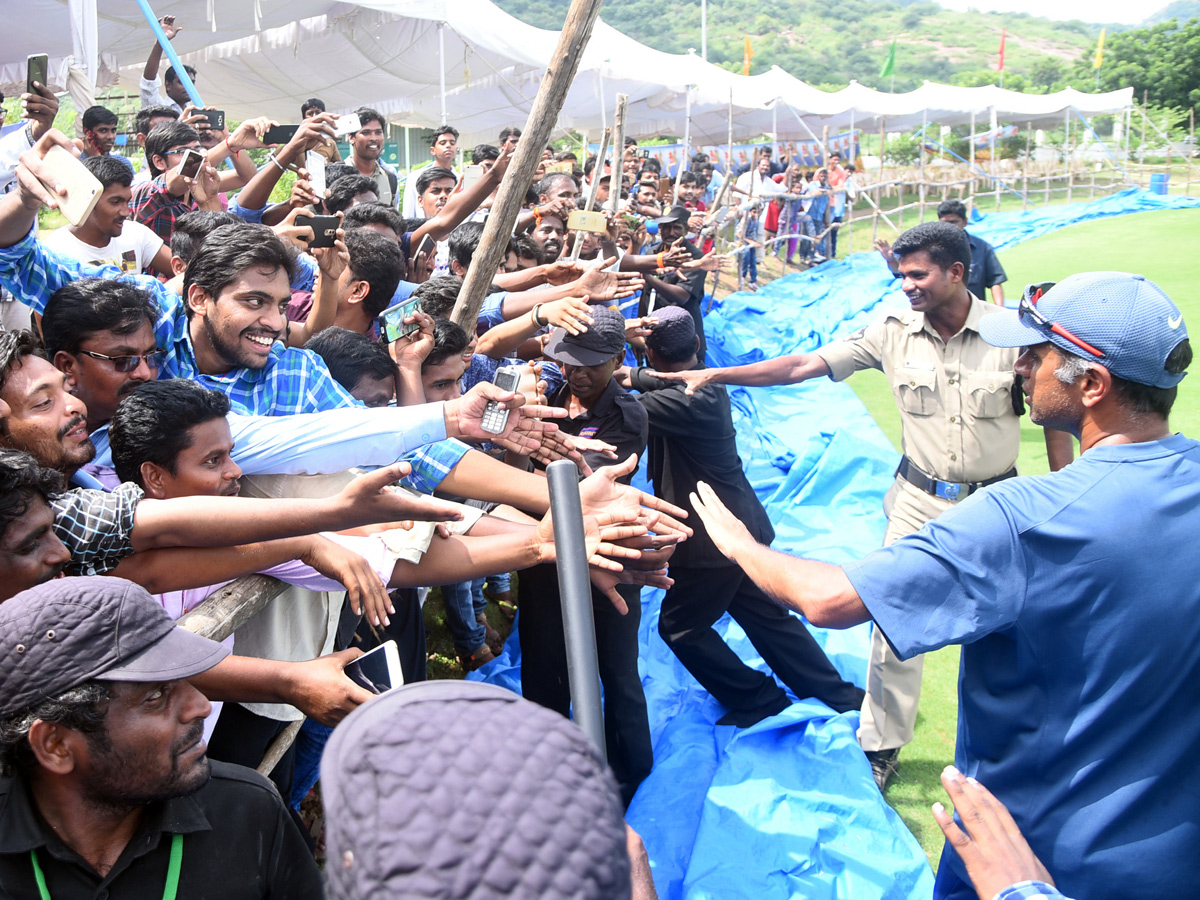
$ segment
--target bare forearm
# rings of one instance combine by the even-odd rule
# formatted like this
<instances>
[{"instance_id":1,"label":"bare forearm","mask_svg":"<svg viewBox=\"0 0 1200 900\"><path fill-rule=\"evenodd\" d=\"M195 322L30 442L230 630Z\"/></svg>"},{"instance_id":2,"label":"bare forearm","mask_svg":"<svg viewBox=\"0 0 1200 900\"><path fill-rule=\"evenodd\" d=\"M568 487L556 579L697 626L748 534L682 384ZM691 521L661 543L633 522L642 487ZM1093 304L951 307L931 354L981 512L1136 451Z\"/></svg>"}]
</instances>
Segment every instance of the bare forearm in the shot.
<instances>
[{"instance_id":1,"label":"bare forearm","mask_svg":"<svg viewBox=\"0 0 1200 900\"><path fill-rule=\"evenodd\" d=\"M339 530L368 523L360 517L356 518L335 500L264 499L219 497L188 497L169 500L142 500L136 509L132 539L135 551L168 547L207 547L251 543Z\"/></svg>"},{"instance_id":2,"label":"bare forearm","mask_svg":"<svg viewBox=\"0 0 1200 900\"><path fill-rule=\"evenodd\" d=\"M1002 284L998 284L991 287L990 290L993 303L1000 306L1004 306L1004 290Z\"/></svg>"},{"instance_id":3,"label":"bare forearm","mask_svg":"<svg viewBox=\"0 0 1200 900\"><path fill-rule=\"evenodd\" d=\"M548 485L544 477L509 466L481 452L472 450L465 454L442 482L440 490L444 492L475 499L507 504L538 515L543 515L549 507Z\"/></svg>"},{"instance_id":4,"label":"bare forearm","mask_svg":"<svg viewBox=\"0 0 1200 900\"><path fill-rule=\"evenodd\" d=\"M475 352L487 357L497 359L509 356L516 352L526 340L536 334L540 327L533 321L532 315L528 314L517 318L509 319L490 329L479 338Z\"/></svg>"},{"instance_id":5,"label":"bare forearm","mask_svg":"<svg viewBox=\"0 0 1200 900\"><path fill-rule=\"evenodd\" d=\"M869 620L869 614L843 570L837 566L791 556L755 542L748 542L735 548L732 558L759 587L778 603L803 615L815 626L830 628L846 628Z\"/></svg>"},{"instance_id":6,"label":"bare forearm","mask_svg":"<svg viewBox=\"0 0 1200 900\"><path fill-rule=\"evenodd\" d=\"M163 51L161 45L156 41L148 56L142 75L148 81L153 81L157 79Z\"/></svg>"},{"instance_id":7,"label":"bare forearm","mask_svg":"<svg viewBox=\"0 0 1200 900\"><path fill-rule=\"evenodd\" d=\"M323 271L318 269L313 292L313 301L309 314L303 323L292 323L288 330L287 345L293 347L303 347L310 337L331 326L337 314L338 300L338 279L327 277Z\"/></svg>"},{"instance_id":8,"label":"bare forearm","mask_svg":"<svg viewBox=\"0 0 1200 900\"><path fill-rule=\"evenodd\" d=\"M258 572L300 557L305 551L309 538L302 537L225 547L185 547L163 548L139 552L123 560L109 575L125 578L140 585L153 594L204 587Z\"/></svg>"},{"instance_id":9,"label":"bare forearm","mask_svg":"<svg viewBox=\"0 0 1200 900\"><path fill-rule=\"evenodd\" d=\"M510 292L504 300L503 307L503 314L506 320L514 320L528 315L535 305L552 302L570 296L578 295L583 292L577 280L568 284L555 287L553 286L533 291Z\"/></svg>"},{"instance_id":10,"label":"bare forearm","mask_svg":"<svg viewBox=\"0 0 1200 900\"><path fill-rule=\"evenodd\" d=\"M284 703L291 701L291 664L283 661L237 656L228 656L212 668L187 680L210 700L233 702Z\"/></svg>"},{"instance_id":11,"label":"bare forearm","mask_svg":"<svg viewBox=\"0 0 1200 900\"><path fill-rule=\"evenodd\" d=\"M497 572L525 568L543 562L543 555L534 536L534 529L529 526L514 526L512 532L482 536L455 536L445 539L436 537L419 563L397 562L388 587L403 587L454 583L486 576Z\"/></svg>"},{"instance_id":12,"label":"bare forearm","mask_svg":"<svg viewBox=\"0 0 1200 900\"><path fill-rule=\"evenodd\" d=\"M745 386L769 386L795 384L812 378L830 375L830 369L824 360L814 354L804 354L797 356L785 356L741 366L712 369L712 381L718 383Z\"/></svg>"}]
</instances>

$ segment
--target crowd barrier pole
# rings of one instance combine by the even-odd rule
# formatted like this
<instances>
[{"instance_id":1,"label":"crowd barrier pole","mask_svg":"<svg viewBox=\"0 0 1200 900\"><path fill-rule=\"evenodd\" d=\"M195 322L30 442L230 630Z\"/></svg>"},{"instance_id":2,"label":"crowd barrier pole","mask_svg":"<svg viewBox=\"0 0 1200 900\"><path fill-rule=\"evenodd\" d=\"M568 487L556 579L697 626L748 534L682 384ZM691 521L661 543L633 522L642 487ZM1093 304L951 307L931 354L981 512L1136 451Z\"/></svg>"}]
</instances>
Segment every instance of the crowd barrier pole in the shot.
<instances>
[{"instance_id":1,"label":"crowd barrier pole","mask_svg":"<svg viewBox=\"0 0 1200 900\"><path fill-rule=\"evenodd\" d=\"M603 758L607 760L598 668L598 661L587 553L578 480L578 467L570 460L556 460L546 468L555 542L573 720L593 742Z\"/></svg>"}]
</instances>

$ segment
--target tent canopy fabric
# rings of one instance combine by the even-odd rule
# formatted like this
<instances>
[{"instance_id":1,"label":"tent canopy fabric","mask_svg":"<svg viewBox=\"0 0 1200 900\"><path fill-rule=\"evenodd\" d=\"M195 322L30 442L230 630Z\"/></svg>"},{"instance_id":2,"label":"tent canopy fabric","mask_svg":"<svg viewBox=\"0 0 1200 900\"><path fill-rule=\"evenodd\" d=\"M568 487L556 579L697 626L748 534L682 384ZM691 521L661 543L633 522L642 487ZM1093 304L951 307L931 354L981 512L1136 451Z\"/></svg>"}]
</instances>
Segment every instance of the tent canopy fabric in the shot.
<instances>
[{"instance_id":1,"label":"tent canopy fabric","mask_svg":"<svg viewBox=\"0 0 1200 900\"><path fill-rule=\"evenodd\" d=\"M304 98L320 96L331 111L345 112L367 104L397 123L434 128L445 118L461 130L463 144L494 140L501 127L524 122L557 45L559 33L524 24L487 0L364 0L350 4L316 0L172 0L169 10L183 27L173 43L184 60L199 70L197 87L205 101L239 118L257 114L294 122ZM1060 119L1073 108L1085 115L1122 112L1132 101L1132 88L1096 95L1069 90L1046 95L1023 94L994 86L960 87L929 82L910 92L891 95L854 82L838 92L824 92L775 67L759 75L743 76L703 61L695 53L673 54L653 50L599 20L557 122L560 129L596 133L612 123L615 94L628 94L627 133L636 137L684 134L690 119L690 135L696 142L723 143L731 136L739 141L769 132L781 139L809 139L822 128L877 127L881 119L894 131L918 126L924 121L958 125L994 112L999 120L1043 125ZM0 86L12 88L24 81L24 58L31 52L48 52L57 87L65 86L67 64L91 69L98 88L112 83L118 70L125 85L135 84L153 39L136 0L88 0L27 0L21 17L11 17L0 39ZM95 21L94 38L83 38L88 21Z\"/></svg>"}]
</instances>

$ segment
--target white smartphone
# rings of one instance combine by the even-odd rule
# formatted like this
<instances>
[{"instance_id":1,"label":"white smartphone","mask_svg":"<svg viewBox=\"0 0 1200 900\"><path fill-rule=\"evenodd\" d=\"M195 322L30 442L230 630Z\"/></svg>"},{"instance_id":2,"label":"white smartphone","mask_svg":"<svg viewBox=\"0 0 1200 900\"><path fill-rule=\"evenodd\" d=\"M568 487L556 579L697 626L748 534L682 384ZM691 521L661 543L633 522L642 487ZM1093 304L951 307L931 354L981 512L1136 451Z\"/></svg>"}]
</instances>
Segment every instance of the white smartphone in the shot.
<instances>
[{"instance_id":1,"label":"white smartphone","mask_svg":"<svg viewBox=\"0 0 1200 900\"><path fill-rule=\"evenodd\" d=\"M358 113L352 113L344 115L338 117L334 128L335 136L342 137L359 131L361 127L361 122Z\"/></svg>"},{"instance_id":2,"label":"white smartphone","mask_svg":"<svg viewBox=\"0 0 1200 900\"><path fill-rule=\"evenodd\" d=\"M485 173L481 165L469 165L464 168L461 185L463 191L467 190L477 184L483 179Z\"/></svg>"},{"instance_id":3,"label":"white smartphone","mask_svg":"<svg viewBox=\"0 0 1200 900\"><path fill-rule=\"evenodd\" d=\"M397 645L394 640L389 640L346 665L344 670L347 677L365 689L376 694L382 694L405 683L398 655Z\"/></svg>"},{"instance_id":4,"label":"white smartphone","mask_svg":"<svg viewBox=\"0 0 1200 900\"><path fill-rule=\"evenodd\" d=\"M71 152L56 144L48 150L43 161L43 166L50 177L49 182L40 179L50 193L54 194L54 185L59 184L66 188L67 193L65 197L58 196L59 209L70 224L76 226L83 224L93 211L104 189L99 180Z\"/></svg>"},{"instance_id":5,"label":"white smartphone","mask_svg":"<svg viewBox=\"0 0 1200 900\"><path fill-rule=\"evenodd\" d=\"M483 412L481 425L483 430L489 433L496 434L502 433L506 428L509 416L509 409L500 406L497 401L488 401ZM521 368L504 366L498 369L494 378L493 383L503 391L515 391L519 389L521 378Z\"/></svg>"},{"instance_id":6,"label":"white smartphone","mask_svg":"<svg viewBox=\"0 0 1200 900\"><path fill-rule=\"evenodd\" d=\"M309 181L316 198L324 199L327 186L325 175L326 160L321 154L314 150L310 150L306 152L305 167L309 175Z\"/></svg>"}]
</instances>

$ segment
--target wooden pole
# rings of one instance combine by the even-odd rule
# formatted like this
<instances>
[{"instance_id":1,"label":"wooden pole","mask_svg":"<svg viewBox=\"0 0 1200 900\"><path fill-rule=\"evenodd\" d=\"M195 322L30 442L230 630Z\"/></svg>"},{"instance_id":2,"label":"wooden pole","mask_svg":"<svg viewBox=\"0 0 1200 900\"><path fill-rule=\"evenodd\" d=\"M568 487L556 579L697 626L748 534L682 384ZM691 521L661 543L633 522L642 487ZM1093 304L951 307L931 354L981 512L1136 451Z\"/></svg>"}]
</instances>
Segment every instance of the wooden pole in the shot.
<instances>
[{"instance_id":1,"label":"wooden pole","mask_svg":"<svg viewBox=\"0 0 1200 900\"><path fill-rule=\"evenodd\" d=\"M284 583L265 575L250 575L236 580L208 597L200 604L177 620L178 625L194 633L218 642L225 640L239 627L263 609L271 601L288 587Z\"/></svg>"},{"instance_id":2,"label":"wooden pole","mask_svg":"<svg viewBox=\"0 0 1200 900\"><path fill-rule=\"evenodd\" d=\"M609 211L615 216L619 205L623 188L625 150L624 146L625 134L625 121L628 98L626 94L617 94L613 133L614 139L612 173L610 177Z\"/></svg>"},{"instance_id":3,"label":"wooden pole","mask_svg":"<svg viewBox=\"0 0 1200 900\"><path fill-rule=\"evenodd\" d=\"M607 152L611 136L611 129L605 128L603 133L596 164L593 170L592 182L589 187L588 197L584 207L584 211L590 211L594 208L603 166L603 161ZM575 231L571 256L571 261L577 261L580 255L586 231ZM612 180L610 176L610 192L612 185Z\"/></svg>"},{"instance_id":4,"label":"wooden pole","mask_svg":"<svg viewBox=\"0 0 1200 900\"><path fill-rule=\"evenodd\" d=\"M498 265L506 252L515 221L567 93L576 74L603 0L572 0L560 37L530 112L513 161L499 188L498 193L451 316L470 335L475 334L478 314Z\"/></svg>"}]
</instances>

